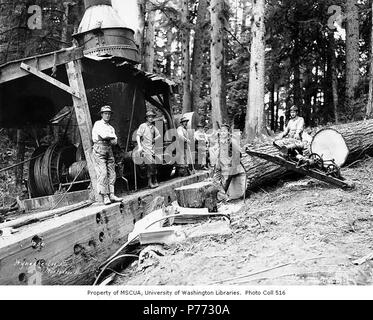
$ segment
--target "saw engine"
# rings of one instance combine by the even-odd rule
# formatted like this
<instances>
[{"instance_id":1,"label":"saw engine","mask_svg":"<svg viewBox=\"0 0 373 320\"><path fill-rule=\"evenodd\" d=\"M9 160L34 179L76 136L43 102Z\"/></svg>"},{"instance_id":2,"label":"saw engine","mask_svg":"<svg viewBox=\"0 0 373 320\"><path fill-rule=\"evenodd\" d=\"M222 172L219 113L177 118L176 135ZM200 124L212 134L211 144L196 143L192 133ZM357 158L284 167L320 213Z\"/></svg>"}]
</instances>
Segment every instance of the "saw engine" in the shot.
<instances>
[{"instance_id":1,"label":"saw engine","mask_svg":"<svg viewBox=\"0 0 373 320\"><path fill-rule=\"evenodd\" d=\"M316 169L323 172L327 175L336 178L341 179L341 169L336 163L334 159L329 160L325 160L322 156L316 153L310 153L304 145L298 142L294 143L284 144L278 141L274 142L274 146L279 149L281 158L282 157L287 160L295 163L297 168L303 168L307 170L312 169Z\"/></svg>"}]
</instances>

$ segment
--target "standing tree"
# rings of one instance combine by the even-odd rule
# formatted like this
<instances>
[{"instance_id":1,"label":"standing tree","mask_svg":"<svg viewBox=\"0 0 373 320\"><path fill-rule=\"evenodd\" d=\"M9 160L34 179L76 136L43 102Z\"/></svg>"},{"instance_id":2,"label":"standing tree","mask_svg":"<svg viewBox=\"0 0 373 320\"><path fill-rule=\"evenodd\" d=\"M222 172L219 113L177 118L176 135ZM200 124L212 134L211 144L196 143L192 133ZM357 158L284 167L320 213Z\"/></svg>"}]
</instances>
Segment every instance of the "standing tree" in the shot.
<instances>
[{"instance_id":1,"label":"standing tree","mask_svg":"<svg viewBox=\"0 0 373 320\"><path fill-rule=\"evenodd\" d=\"M212 29L211 36L212 34L211 49L211 103L212 107L211 118L212 123L215 129L217 127L217 123L221 123L227 119L226 98L225 62L225 38L227 21L226 12L227 4L225 0L211 0L210 11L211 9L211 25Z\"/></svg>"},{"instance_id":2,"label":"standing tree","mask_svg":"<svg viewBox=\"0 0 373 320\"><path fill-rule=\"evenodd\" d=\"M191 85L191 75L190 52L190 41L189 6L189 0L181 0L181 27L182 25L181 34L182 55L183 65L182 71L183 89L183 113L192 112Z\"/></svg>"},{"instance_id":3,"label":"standing tree","mask_svg":"<svg viewBox=\"0 0 373 320\"><path fill-rule=\"evenodd\" d=\"M348 108L352 108L355 98L355 94L359 81L360 74L359 69L359 26L359 21L358 0L346 0L347 23L346 28L346 101Z\"/></svg>"},{"instance_id":4,"label":"standing tree","mask_svg":"<svg viewBox=\"0 0 373 320\"><path fill-rule=\"evenodd\" d=\"M199 0L197 15L197 20L196 24L194 42L193 51L192 68L191 68L193 80L192 85L192 108L197 111L202 107L203 103L201 97L201 89L203 81L203 70L204 54L206 50L206 40L208 32L207 28L209 25L207 18L208 14L208 0Z\"/></svg>"},{"instance_id":5,"label":"standing tree","mask_svg":"<svg viewBox=\"0 0 373 320\"><path fill-rule=\"evenodd\" d=\"M369 92L367 108L366 113L366 117L368 118L372 118L373 114L373 0L372 2L372 6L371 13L372 17L371 24L371 34L370 53L370 65L369 84Z\"/></svg>"},{"instance_id":6,"label":"standing tree","mask_svg":"<svg viewBox=\"0 0 373 320\"><path fill-rule=\"evenodd\" d=\"M339 102L338 91L338 83L336 59L335 44L334 34L333 30L328 32L329 42L329 66L328 68L330 76L331 83L332 97L332 103L334 114L335 122L339 124L339 113L338 106Z\"/></svg>"},{"instance_id":7,"label":"standing tree","mask_svg":"<svg viewBox=\"0 0 373 320\"><path fill-rule=\"evenodd\" d=\"M141 61L143 61L144 47L143 47L145 39L145 30L146 18L145 20L146 12L146 0L137 0L138 10L138 24L139 22L138 28L135 33L135 39L137 46L138 44L140 55L141 53Z\"/></svg>"},{"instance_id":8,"label":"standing tree","mask_svg":"<svg viewBox=\"0 0 373 320\"><path fill-rule=\"evenodd\" d=\"M144 71L152 73L154 72L155 49L155 26L156 20L155 22L156 11L152 4L147 0L146 5L147 18L145 23L146 27L145 29L144 44L144 60L143 67Z\"/></svg>"},{"instance_id":9,"label":"standing tree","mask_svg":"<svg viewBox=\"0 0 373 320\"><path fill-rule=\"evenodd\" d=\"M265 0L253 0L252 23L251 31L252 35L250 68L249 85L248 101L246 118L245 135L247 140L251 141L262 136L265 132L265 115L264 111L265 105L264 106L265 86L265 23L264 19L265 7Z\"/></svg>"}]
</instances>

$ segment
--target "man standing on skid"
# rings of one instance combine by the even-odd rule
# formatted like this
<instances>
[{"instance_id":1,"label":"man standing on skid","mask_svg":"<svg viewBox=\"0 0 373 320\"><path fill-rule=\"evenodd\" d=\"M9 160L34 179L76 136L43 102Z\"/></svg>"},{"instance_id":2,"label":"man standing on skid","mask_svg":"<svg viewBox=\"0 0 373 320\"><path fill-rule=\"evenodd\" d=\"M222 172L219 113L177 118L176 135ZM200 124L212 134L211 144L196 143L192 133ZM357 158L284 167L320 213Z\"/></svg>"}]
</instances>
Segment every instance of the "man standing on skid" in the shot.
<instances>
[{"instance_id":1,"label":"man standing on skid","mask_svg":"<svg viewBox=\"0 0 373 320\"><path fill-rule=\"evenodd\" d=\"M103 106L100 112L102 119L96 122L92 131L92 137L94 145L93 148L93 154L96 165L96 169L98 185L97 188L104 204L108 205L114 202L120 202L124 199L119 198L114 195L114 187L116 179L115 166L115 161L112 148L113 146L118 144L118 139L116 135L115 130L109 123L113 113L110 106Z\"/></svg>"},{"instance_id":2,"label":"man standing on skid","mask_svg":"<svg viewBox=\"0 0 373 320\"><path fill-rule=\"evenodd\" d=\"M156 113L152 111L148 111L146 114L146 123L141 124L137 132L136 138L139 149L138 148L138 152L143 159L145 163L147 169L148 187L152 189L159 187L159 184L157 178L157 169L155 148L155 144L157 140L161 138L160 132L155 125L155 121Z\"/></svg>"}]
</instances>

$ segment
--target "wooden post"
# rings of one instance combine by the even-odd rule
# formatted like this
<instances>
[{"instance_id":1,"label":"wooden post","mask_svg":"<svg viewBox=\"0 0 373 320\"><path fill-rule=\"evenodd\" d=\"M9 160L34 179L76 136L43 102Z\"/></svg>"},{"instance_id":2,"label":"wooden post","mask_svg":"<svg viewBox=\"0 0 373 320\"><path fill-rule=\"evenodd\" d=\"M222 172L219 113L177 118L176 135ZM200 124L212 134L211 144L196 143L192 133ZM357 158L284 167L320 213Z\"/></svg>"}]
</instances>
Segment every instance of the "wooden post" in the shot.
<instances>
[{"instance_id":1,"label":"wooden post","mask_svg":"<svg viewBox=\"0 0 373 320\"><path fill-rule=\"evenodd\" d=\"M76 60L66 64L67 73L70 85L72 89L80 95L80 98L75 97L77 96L72 95L73 103L81 138L84 152L87 161L88 167L89 172L91 180L92 188L96 200L99 201L99 196L97 192L97 178L94 164L92 154L92 122L87 98L82 74L82 69L81 60Z\"/></svg>"}]
</instances>

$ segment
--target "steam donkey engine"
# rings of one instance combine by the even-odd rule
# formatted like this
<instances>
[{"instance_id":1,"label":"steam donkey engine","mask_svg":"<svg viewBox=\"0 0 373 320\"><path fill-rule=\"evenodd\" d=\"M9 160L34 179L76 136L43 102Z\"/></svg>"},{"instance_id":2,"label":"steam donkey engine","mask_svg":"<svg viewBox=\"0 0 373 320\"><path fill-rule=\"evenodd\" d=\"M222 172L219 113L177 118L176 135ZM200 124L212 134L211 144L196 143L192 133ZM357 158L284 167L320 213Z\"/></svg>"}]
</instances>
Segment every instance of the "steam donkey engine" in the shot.
<instances>
[{"instance_id":1,"label":"steam donkey engine","mask_svg":"<svg viewBox=\"0 0 373 320\"><path fill-rule=\"evenodd\" d=\"M117 169L118 178L137 186L137 182L141 183L143 172L140 166L134 166L131 156L131 152L135 147L132 138L135 131L144 120L147 109L150 105L156 110L159 117L164 123L163 132L175 127L174 119L169 101L171 95L176 87L174 83L159 76L143 72L136 67L140 60L138 49L135 43L133 30L129 29L112 6L111 0L84 0L86 10L74 39L79 47L83 48L84 56L82 61L85 86L92 122L99 120L98 112L103 105L110 105L114 113L111 123L117 132L119 147L116 153ZM49 146L42 146L36 149L29 164L29 174L28 187L31 198L40 197L54 194L60 191L73 191L87 188L91 182L88 169L81 146L79 134L75 134L75 138L64 139ZM73 107L70 111L60 114L59 119L63 124L67 117L73 121L65 121L65 131L69 133L77 130L76 120ZM170 176L173 167L165 164L160 169L161 178L166 178ZM164 143L165 148L171 142L166 139Z\"/></svg>"}]
</instances>

